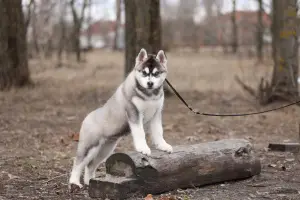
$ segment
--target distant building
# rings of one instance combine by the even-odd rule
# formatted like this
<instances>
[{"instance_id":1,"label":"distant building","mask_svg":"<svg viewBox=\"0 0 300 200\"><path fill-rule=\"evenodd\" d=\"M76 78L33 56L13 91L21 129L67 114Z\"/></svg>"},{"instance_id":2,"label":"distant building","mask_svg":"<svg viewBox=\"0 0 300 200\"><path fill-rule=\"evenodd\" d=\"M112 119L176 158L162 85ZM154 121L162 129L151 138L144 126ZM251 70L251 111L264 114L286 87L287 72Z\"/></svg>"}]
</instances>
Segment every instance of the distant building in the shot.
<instances>
[{"instance_id":1,"label":"distant building","mask_svg":"<svg viewBox=\"0 0 300 200\"><path fill-rule=\"evenodd\" d=\"M205 30L203 34L204 38L202 40L203 44L207 43L218 44L225 43L229 44L231 42L232 32L232 24L231 20L232 12L222 14L203 21L202 26ZM258 21L258 16L257 11L236 11L236 20L238 32L238 41L239 45L255 45L256 41ZM263 12L263 19L264 33L263 38L265 43L271 43L271 34L270 30L271 24L271 16Z\"/></svg>"},{"instance_id":2,"label":"distant building","mask_svg":"<svg viewBox=\"0 0 300 200\"><path fill-rule=\"evenodd\" d=\"M112 48L114 44L116 26L116 22L115 21L107 20L100 20L93 23L81 32L80 40L81 48L88 48L89 44L88 43L89 33L90 35L90 44L92 48L100 49L101 48ZM124 39L124 24L120 24L118 31L117 46L118 49L124 49L125 44Z\"/></svg>"}]
</instances>

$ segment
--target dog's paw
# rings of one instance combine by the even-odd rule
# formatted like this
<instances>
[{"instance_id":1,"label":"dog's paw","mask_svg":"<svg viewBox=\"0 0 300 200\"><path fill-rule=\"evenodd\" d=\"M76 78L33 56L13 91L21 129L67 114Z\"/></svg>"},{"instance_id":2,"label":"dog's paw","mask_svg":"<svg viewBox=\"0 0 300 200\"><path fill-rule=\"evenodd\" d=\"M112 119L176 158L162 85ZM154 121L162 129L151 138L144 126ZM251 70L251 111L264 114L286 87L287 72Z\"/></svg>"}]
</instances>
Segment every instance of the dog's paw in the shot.
<instances>
[{"instance_id":1,"label":"dog's paw","mask_svg":"<svg viewBox=\"0 0 300 200\"><path fill-rule=\"evenodd\" d=\"M159 144L157 145L157 149L170 153L174 152L173 151L173 147L167 143L161 143L163 144Z\"/></svg>"},{"instance_id":2,"label":"dog's paw","mask_svg":"<svg viewBox=\"0 0 300 200\"><path fill-rule=\"evenodd\" d=\"M69 183L69 189L70 193L75 193L79 191L79 190L83 188L83 185L79 183Z\"/></svg>"},{"instance_id":3,"label":"dog's paw","mask_svg":"<svg viewBox=\"0 0 300 200\"><path fill-rule=\"evenodd\" d=\"M137 151L145 155L150 156L151 154L151 149L147 146L138 146L136 147L136 151Z\"/></svg>"}]
</instances>

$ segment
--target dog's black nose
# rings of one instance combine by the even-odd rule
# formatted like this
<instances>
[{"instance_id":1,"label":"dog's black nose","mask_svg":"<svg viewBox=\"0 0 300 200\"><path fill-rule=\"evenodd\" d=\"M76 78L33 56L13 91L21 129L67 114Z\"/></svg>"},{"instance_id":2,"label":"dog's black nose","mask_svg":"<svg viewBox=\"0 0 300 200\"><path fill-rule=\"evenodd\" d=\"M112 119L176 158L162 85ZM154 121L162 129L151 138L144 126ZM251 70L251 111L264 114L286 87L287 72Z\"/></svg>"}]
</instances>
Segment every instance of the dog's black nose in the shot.
<instances>
[{"instance_id":1,"label":"dog's black nose","mask_svg":"<svg viewBox=\"0 0 300 200\"><path fill-rule=\"evenodd\" d=\"M147 82L148 87L151 88L153 86L153 82Z\"/></svg>"}]
</instances>

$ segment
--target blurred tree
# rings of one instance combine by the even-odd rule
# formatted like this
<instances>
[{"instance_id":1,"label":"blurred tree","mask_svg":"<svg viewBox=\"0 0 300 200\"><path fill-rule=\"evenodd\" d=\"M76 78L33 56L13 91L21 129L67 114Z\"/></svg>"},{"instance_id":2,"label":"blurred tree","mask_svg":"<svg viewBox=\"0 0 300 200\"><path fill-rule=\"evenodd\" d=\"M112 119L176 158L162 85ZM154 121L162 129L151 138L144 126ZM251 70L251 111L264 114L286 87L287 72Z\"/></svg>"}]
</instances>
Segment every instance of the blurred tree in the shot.
<instances>
[{"instance_id":1,"label":"blurred tree","mask_svg":"<svg viewBox=\"0 0 300 200\"><path fill-rule=\"evenodd\" d=\"M136 12L137 12L135 0L124 0L125 10L125 60L125 78L134 66L135 60L135 58L138 52L137 48L136 39L137 35L136 26Z\"/></svg>"},{"instance_id":2,"label":"blurred tree","mask_svg":"<svg viewBox=\"0 0 300 200\"><path fill-rule=\"evenodd\" d=\"M233 8L231 17L232 27L232 53L237 53L238 49L238 34L236 18L237 17L236 12L236 0L232 0L232 2Z\"/></svg>"},{"instance_id":3,"label":"blurred tree","mask_svg":"<svg viewBox=\"0 0 300 200\"><path fill-rule=\"evenodd\" d=\"M297 4L297 0L273 0L272 5L273 10L272 13L272 44L274 65L272 79L270 84L262 78L260 85L260 95L261 103L264 104L269 103L275 100L281 99L289 101L293 100L298 99L298 85L297 81L298 77L298 28L297 11L298 9Z\"/></svg>"},{"instance_id":4,"label":"blurred tree","mask_svg":"<svg viewBox=\"0 0 300 200\"><path fill-rule=\"evenodd\" d=\"M0 90L8 89L14 86L16 87L20 87L30 83L30 76L28 67L27 48L26 31L26 27L24 16L22 9L22 0L16 0L12 1L4 0L0 0L0 48Z\"/></svg>"},{"instance_id":5,"label":"blurred tree","mask_svg":"<svg viewBox=\"0 0 300 200\"><path fill-rule=\"evenodd\" d=\"M213 47L218 47L216 46L222 44L223 49L225 49L224 35L224 31L222 25L219 20L220 20L221 16L221 12L223 5L223 0L202 0L201 2L204 8L206 15L206 19L204 35L204 39L206 44L213 45ZM217 19L216 23L211 23L211 18ZM214 52L214 48L210 49L212 54ZM218 30L222 30L220 35L217 35L221 32Z\"/></svg>"},{"instance_id":6,"label":"blurred tree","mask_svg":"<svg viewBox=\"0 0 300 200\"><path fill-rule=\"evenodd\" d=\"M75 7L75 0L71 0L70 2L70 6L72 11L73 21L73 45L74 45L73 47L76 54L77 63L81 61L81 55L80 38L80 33L82 25L84 18L85 9L86 9L88 2L88 0L84 0L82 5L80 14L78 16L78 14Z\"/></svg>"},{"instance_id":7,"label":"blurred tree","mask_svg":"<svg viewBox=\"0 0 300 200\"><path fill-rule=\"evenodd\" d=\"M259 7L258 12L258 17L257 34L257 56L258 62L262 62L263 58L263 36L264 32L263 17L264 12L263 9L263 0L257 0L258 2Z\"/></svg>"},{"instance_id":8,"label":"blurred tree","mask_svg":"<svg viewBox=\"0 0 300 200\"><path fill-rule=\"evenodd\" d=\"M87 45L89 50L92 46L92 31L91 27L92 21L92 12L91 12L93 4L92 0L89 0L88 3L88 9L87 24L88 25L87 32L87 42L88 44Z\"/></svg>"},{"instance_id":9,"label":"blurred tree","mask_svg":"<svg viewBox=\"0 0 300 200\"><path fill-rule=\"evenodd\" d=\"M116 0L116 17L115 32L114 42L113 46L113 50L118 50L118 41L119 33L119 29L121 22L121 0Z\"/></svg>"},{"instance_id":10,"label":"blurred tree","mask_svg":"<svg viewBox=\"0 0 300 200\"><path fill-rule=\"evenodd\" d=\"M62 63L62 57L63 51L66 47L66 42L65 42L67 37L66 32L66 24L65 15L67 8L67 3L63 1L59 1L59 42L57 48L57 59L58 63L57 66L60 67L61 67Z\"/></svg>"},{"instance_id":11,"label":"blurred tree","mask_svg":"<svg viewBox=\"0 0 300 200\"><path fill-rule=\"evenodd\" d=\"M31 16L32 14L31 18L33 19L31 19L32 35L32 41L34 49L36 54L39 54L40 52L40 48L38 42L38 38L37 21L37 17L36 10L37 6L35 1L33 1L33 6Z\"/></svg>"},{"instance_id":12,"label":"blurred tree","mask_svg":"<svg viewBox=\"0 0 300 200\"><path fill-rule=\"evenodd\" d=\"M126 20L125 21L125 77L133 69L136 57L141 48L145 48L148 53L156 54L162 48L162 44L160 8L160 0L124 0ZM170 94L168 86L165 84L166 95Z\"/></svg>"},{"instance_id":13,"label":"blurred tree","mask_svg":"<svg viewBox=\"0 0 300 200\"><path fill-rule=\"evenodd\" d=\"M177 14L177 30L180 30L179 35L180 33L180 35L179 39L181 44L180 45L193 47L196 51L198 48L198 39L199 35L197 33L196 35L197 28L194 19L194 17L196 13L198 5L198 1L196 0L179 0L179 4Z\"/></svg>"},{"instance_id":14,"label":"blurred tree","mask_svg":"<svg viewBox=\"0 0 300 200\"><path fill-rule=\"evenodd\" d=\"M29 26L31 18L32 18L32 12L34 7L35 1L36 0L30 0L26 7L26 13L27 11L26 16L24 12L24 17L25 25L26 32L27 34L27 30Z\"/></svg>"},{"instance_id":15,"label":"blurred tree","mask_svg":"<svg viewBox=\"0 0 300 200\"><path fill-rule=\"evenodd\" d=\"M161 24L160 15L159 0L124 0L125 6L125 10L126 18L125 27L126 31L125 35L126 39L126 52L125 50L126 58L125 73L126 77L133 67L135 62L135 58L137 54L141 48L145 48L148 53L156 54L161 48Z\"/></svg>"}]
</instances>

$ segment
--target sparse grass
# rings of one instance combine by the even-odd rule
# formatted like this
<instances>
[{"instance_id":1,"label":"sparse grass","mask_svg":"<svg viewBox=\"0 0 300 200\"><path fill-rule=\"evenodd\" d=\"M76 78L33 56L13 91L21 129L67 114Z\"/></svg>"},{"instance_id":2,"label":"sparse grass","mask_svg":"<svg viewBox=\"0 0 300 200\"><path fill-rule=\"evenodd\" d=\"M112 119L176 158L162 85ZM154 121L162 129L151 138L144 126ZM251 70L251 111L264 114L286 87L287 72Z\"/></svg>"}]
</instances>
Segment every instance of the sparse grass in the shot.
<instances>
[{"instance_id":1,"label":"sparse grass","mask_svg":"<svg viewBox=\"0 0 300 200\"><path fill-rule=\"evenodd\" d=\"M35 86L31 88L26 88L0 93L0 151L1 155L0 166L0 199L71 199L88 199L86 191L76 195L69 195L67 191L67 181L77 143L71 140L70 134L79 130L82 120L88 112L102 105L110 96L123 79L124 63L123 52L96 51L86 55L86 62L78 64L73 61L64 61L63 67L57 68L55 60L51 61L38 59L30 61L30 68ZM228 118L195 116L174 96L166 99L163 120L166 140L173 144L186 144L216 140L226 138L245 138L253 142L263 163L263 173L262 178L250 179L239 184L229 183L224 186L212 186L213 192L208 189L190 190L174 193L178 196L184 197L188 195L190 199L224 199L239 200L241 195L248 196L250 192L259 199L264 198L256 190L264 191L271 188L273 183L283 184L290 188L298 187L300 175L299 162L296 155L286 154L274 154L263 150L270 141L282 142L284 140L296 141L298 136L299 108L295 106L286 109L257 116ZM208 52L193 53L181 52L172 52L167 54L169 71L168 79L190 104L201 111L217 113L240 113L262 108L236 84L233 76L237 75L248 84L254 87L258 84L261 76L270 76L272 66L255 66L255 60L218 55L211 57ZM130 135L118 145L116 151L133 150ZM277 169L271 169L266 166L273 162L292 167L284 172ZM248 186L249 182L266 182L270 180L272 184L259 189ZM285 163L285 156L296 157L293 162ZM281 199L275 194L270 199ZM102 165L98 173L104 173ZM286 194L291 200L294 194ZM268 105L269 108L277 105Z\"/></svg>"}]
</instances>

